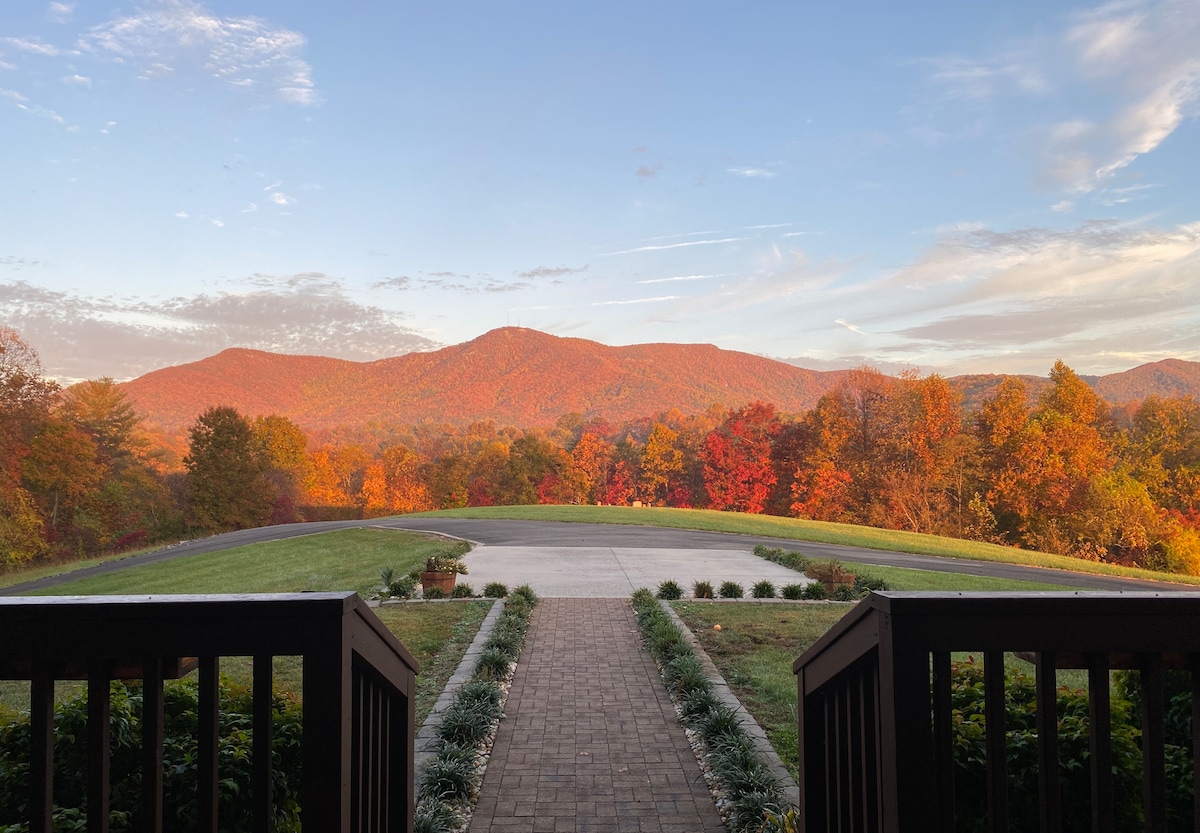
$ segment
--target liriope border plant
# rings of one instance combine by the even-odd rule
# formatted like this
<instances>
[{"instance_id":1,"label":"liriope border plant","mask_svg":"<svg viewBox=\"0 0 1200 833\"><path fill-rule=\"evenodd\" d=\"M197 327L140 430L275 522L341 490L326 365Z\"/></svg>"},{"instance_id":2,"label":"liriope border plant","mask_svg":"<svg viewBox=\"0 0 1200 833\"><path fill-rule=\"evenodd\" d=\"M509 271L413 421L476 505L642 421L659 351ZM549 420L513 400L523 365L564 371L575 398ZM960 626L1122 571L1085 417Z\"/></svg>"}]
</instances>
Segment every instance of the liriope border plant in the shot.
<instances>
[{"instance_id":1,"label":"liriope border plant","mask_svg":"<svg viewBox=\"0 0 1200 833\"><path fill-rule=\"evenodd\" d=\"M527 584L507 594L503 610L483 646L473 671L472 679L461 687L443 714L437 737L437 755L425 765L421 775L414 824L414 833L448 833L466 828L480 787L487 755L503 712L503 706L537 596Z\"/></svg>"},{"instance_id":2,"label":"liriope border plant","mask_svg":"<svg viewBox=\"0 0 1200 833\"><path fill-rule=\"evenodd\" d=\"M783 829L779 822L792 809L780 785L744 728L736 712L717 697L712 685L687 639L650 590L643 588L634 593L631 600L645 645L661 671L664 682L675 701L682 724L698 734L703 743L710 771L729 804L724 808L732 833L756 833Z\"/></svg>"}]
</instances>

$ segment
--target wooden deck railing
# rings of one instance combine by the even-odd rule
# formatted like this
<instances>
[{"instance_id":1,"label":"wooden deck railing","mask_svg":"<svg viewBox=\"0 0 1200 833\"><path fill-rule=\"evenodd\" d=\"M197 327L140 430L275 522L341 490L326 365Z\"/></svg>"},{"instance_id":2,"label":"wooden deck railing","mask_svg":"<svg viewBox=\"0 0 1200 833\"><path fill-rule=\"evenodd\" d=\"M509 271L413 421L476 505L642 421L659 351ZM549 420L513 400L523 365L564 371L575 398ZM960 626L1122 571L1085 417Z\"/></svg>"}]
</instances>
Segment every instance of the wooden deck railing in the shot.
<instances>
[{"instance_id":1,"label":"wooden deck railing","mask_svg":"<svg viewBox=\"0 0 1200 833\"><path fill-rule=\"evenodd\" d=\"M1164 669L1191 669L1192 726L1200 729L1200 593L885 593L869 595L794 662L799 698L801 831L925 832L955 830L955 785L950 674L952 652L973 652L984 657L987 830L1009 830L1009 805L1005 723L1004 652L1019 652L1035 663L1040 830L1053 833L1063 830L1056 711L1056 668L1087 668L1092 831L1115 830L1110 710L1110 668L1140 670L1145 830L1167 830L1166 777L1164 771ZM1194 767L1195 827L1200 832L1200 767ZM1200 761L1200 730L1193 733L1193 761Z\"/></svg>"},{"instance_id":2,"label":"wooden deck railing","mask_svg":"<svg viewBox=\"0 0 1200 833\"><path fill-rule=\"evenodd\" d=\"M354 592L207 596L2 598L0 602L0 679L31 680L30 832L50 831L53 802L54 681L69 679L88 681L87 804L88 831L108 831L110 777L109 680L142 679L143 711L141 816L148 832L162 830L163 681L199 666L197 830L206 833L217 831L218 670L220 657L253 656L253 831L267 833L272 822L272 657L297 655L303 658L301 821L304 830L320 833L368 833L412 830L414 803L413 785L415 660Z\"/></svg>"}]
</instances>

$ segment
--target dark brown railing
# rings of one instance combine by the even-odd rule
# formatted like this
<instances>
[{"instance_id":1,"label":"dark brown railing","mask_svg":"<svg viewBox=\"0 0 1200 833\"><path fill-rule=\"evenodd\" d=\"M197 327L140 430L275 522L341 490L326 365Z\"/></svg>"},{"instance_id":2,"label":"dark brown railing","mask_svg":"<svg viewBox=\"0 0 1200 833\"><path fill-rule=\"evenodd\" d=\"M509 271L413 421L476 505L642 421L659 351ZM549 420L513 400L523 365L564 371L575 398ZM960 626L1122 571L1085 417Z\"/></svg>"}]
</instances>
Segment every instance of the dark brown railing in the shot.
<instances>
[{"instance_id":1,"label":"dark brown railing","mask_svg":"<svg viewBox=\"0 0 1200 833\"><path fill-rule=\"evenodd\" d=\"M207 596L0 598L0 678L31 681L30 833L50 832L53 803L54 681L87 680L88 831L108 831L110 775L109 682L114 679L143 680L142 813L148 831L162 830L163 681L199 667L197 831L213 833L217 830L218 669L220 657L253 656L253 831L266 833L272 824L272 658L278 656L302 656L303 668L301 822L304 830L319 833L369 833L412 830L414 803L413 785L415 660L354 592Z\"/></svg>"},{"instance_id":2,"label":"dark brown railing","mask_svg":"<svg viewBox=\"0 0 1200 833\"><path fill-rule=\"evenodd\" d=\"M799 698L801 831L951 832L956 826L950 671L952 652L974 652L984 656L987 824L991 832L1010 829L1005 722L1004 652L1016 652L1033 661L1035 666L1040 830L1055 833L1063 828L1056 711L1056 667L1088 669L1092 831L1113 831L1115 826L1110 713L1110 668L1138 669L1141 673L1143 788L1146 831L1166 831L1167 801L1164 759L1164 669L1192 669L1192 725L1200 729L1200 593L974 593L886 592L868 596L794 662ZM1200 832L1200 767L1194 767L1195 829ZM1200 761L1200 730L1193 733L1193 761Z\"/></svg>"}]
</instances>

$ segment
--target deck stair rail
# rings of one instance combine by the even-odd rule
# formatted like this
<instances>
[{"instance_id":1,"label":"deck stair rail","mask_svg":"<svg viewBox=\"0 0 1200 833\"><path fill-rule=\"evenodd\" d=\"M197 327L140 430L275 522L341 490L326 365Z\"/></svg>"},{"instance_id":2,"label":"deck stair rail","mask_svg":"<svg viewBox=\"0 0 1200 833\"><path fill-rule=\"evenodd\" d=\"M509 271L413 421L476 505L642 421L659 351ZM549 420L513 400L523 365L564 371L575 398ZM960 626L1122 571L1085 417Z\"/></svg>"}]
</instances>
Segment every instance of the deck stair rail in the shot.
<instances>
[{"instance_id":1,"label":"deck stair rail","mask_svg":"<svg viewBox=\"0 0 1200 833\"><path fill-rule=\"evenodd\" d=\"M143 680L143 713L141 813L148 831L162 830L163 681L199 668L197 831L213 833L218 829L218 676L220 657L253 656L252 792L255 833L266 833L271 827L272 659L277 656L302 656L301 823L304 830L325 833L412 831L414 804L413 787L415 660L356 593L347 592L236 595L22 597L0 598L0 679L31 681L30 832L48 833L52 826L54 690L55 680L86 680L88 693L87 750L87 828L90 833L107 833L109 822L110 759L109 684L114 678Z\"/></svg>"},{"instance_id":2,"label":"deck stair rail","mask_svg":"<svg viewBox=\"0 0 1200 833\"><path fill-rule=\"evenodd\" d=\"M1114 831L1112 752L1110 728L1110 669L1140 670L1144 809L1146 831L1167 830L1166 777L1164 773L1164 669L1191 669L1193 726L1200 728L1200 592L1011 593L882 592L869 595L794 662L798 691L800 815L801 831L868 831L918 833L955 830L955 800L950 671L952 651L983 654L988 831L1009 830L1009 801L1006 765L1004 653L1015 652L1031 660L1035 667L1040 830L1055 833L1062 830L1062 803L1057 736L1055 668L1087 669L1092 831ZM1200 831L1200 767L1194 767L1195 830ZM1200 761L1200 733L1193 732L1193 761Z\"/></svg>"}]
</instances>

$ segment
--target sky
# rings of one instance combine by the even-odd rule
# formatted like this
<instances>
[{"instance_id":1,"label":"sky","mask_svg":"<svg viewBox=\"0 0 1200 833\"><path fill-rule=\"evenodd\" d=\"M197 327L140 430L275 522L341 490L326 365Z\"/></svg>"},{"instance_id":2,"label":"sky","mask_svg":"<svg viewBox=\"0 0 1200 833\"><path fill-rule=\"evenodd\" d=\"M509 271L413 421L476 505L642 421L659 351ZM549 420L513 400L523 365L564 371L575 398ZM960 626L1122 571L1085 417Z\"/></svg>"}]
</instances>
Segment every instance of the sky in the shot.
<instances>
[{"instance_id":1,"label":"sky","mask_svg":"<svg viewBox=\"0 0 1200 833\"><path fill-rule=\"evenodd\" d=\"M45 372L60 379L127 378L236 347L367 360L458 344L510 324L615 345L655 342L706 343L825 369L862 365L943 373L1046 373L1059 357L1082 374L1105 374L1170 357L1200 361L1200 1L1148 0L1109 3L779 2L316 2L309 0L5 1L0 11L0 316L40 353Z\"/></svg>"}]
</instances>

